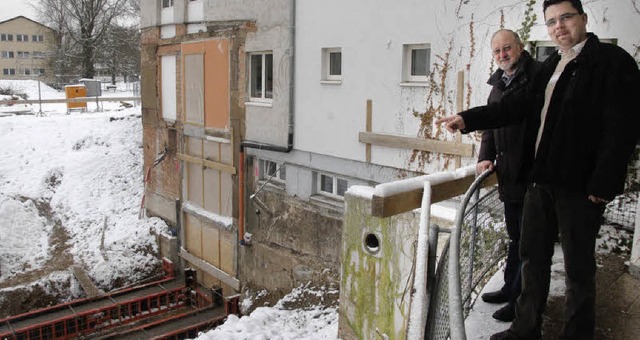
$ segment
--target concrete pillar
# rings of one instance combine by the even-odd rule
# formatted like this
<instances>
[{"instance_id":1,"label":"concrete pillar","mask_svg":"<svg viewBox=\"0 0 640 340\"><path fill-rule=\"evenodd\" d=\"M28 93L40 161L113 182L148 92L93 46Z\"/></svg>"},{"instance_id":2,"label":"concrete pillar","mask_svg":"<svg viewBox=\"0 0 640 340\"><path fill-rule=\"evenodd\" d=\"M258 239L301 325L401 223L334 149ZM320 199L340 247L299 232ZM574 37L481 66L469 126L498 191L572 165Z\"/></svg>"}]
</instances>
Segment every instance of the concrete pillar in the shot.
<instances>
[{"instance_id":1,"label":"concrete pillar","mask_svg":"<svg viewBox=\"0 0 640 340\"><path fill-rule=\"evenodd\" d=\"M352 186L345 196L345 212L342 239L342 258L338 336L342 339L406 339L410 306L412 297L413 271L419 222L419 212L410 212L387 218L371 217L371 196L366 194L368 187L360 187L354 191Z\"/></svg>"}]
</instances>

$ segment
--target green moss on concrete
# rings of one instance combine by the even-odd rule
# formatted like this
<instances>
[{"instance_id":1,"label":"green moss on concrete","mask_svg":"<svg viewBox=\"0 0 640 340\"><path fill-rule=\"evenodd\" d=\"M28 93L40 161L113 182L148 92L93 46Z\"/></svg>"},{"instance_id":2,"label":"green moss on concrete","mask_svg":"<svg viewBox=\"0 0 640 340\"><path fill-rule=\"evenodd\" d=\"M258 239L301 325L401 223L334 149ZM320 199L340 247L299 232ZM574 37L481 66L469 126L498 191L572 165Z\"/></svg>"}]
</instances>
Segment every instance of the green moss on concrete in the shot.
<instances>
[{"instance_id":1,"label":"green moss on concrete","mask_svg":"<svg viewBox=\"0 0 640 340\"><path fill-rule=\"evenodd\" d=\"M410 293L407 280L409 268L401 268L401 260L405 252L411 252L410 256L413 261L413 249L406 249L405 245L415 239L413 229L398 225L399 218L380 219L370 216L371 207L369 201L361 198L347 197L347 209L343 231L342 274L341 282L342 298L348 299L353 308L351 315L342 307L340 312L348 323L349 327L359 339L377 338L376 329L381 333L386 334L392 339L405 339ZM375 233L379 238L381 248L375 256L364 250L363 239L364 233ZM403 325L396 330L396 313L402 313L398 318L403 320ZM346 306L347 301L340 301L342 306Z\"/></svg>"}]
</instances>

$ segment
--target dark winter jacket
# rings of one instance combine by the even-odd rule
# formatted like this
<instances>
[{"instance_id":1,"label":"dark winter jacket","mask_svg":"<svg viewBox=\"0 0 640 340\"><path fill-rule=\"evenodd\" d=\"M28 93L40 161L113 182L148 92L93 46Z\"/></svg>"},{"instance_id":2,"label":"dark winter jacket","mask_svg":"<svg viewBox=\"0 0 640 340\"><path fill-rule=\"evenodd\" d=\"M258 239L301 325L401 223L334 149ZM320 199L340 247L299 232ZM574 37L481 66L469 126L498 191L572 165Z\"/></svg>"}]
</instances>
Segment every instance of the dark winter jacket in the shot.
<instances>
[{"instance_id":1,"label":"dark winter jacket","mask_svg":"<svg viewBox=\"0 0 640 340\"><path fill-rule=\"evenodd\" d=\"M515 202L523 201L526 190L526 184L523 180L518 181L518 173L522 164L522 154L526 124L522 123L511 125L500 128L483 131L478 162L487 160L495 162L496 171L498 176L500 198L504 201ZM524 87L535 75L539 70L541 64L533 59L527 51L523 51L519 59L517 69L511 82L507 87L502 79L504 71L499 69L489 78L488 84L493 86L488 99L488 104L494 103Z\"/></svg>"},{"instance_id":2,"label":"dark winter jacket","mask_svg":"<svg viewBox=\"0 0 640 340\"><path fill-rule=\"evenodd\" d=\"M557 52L546 60L533 82L497 103L471 109L461 113L466 127L463 132L500 127L524 120L527 125L524 139L522 167L518 173L520 178L526 178L528 182L548 184L565 188L581 194L611 199L623 190L629 158L635 147L639 129L640 115L640 71L634 59L620 47L600 42L596 36L589 33L585 46L575 59L569 62L557 82L549 106L537 155L535 153L535 144L546 87L560 58Z\"/></svg>"}]
</instances>

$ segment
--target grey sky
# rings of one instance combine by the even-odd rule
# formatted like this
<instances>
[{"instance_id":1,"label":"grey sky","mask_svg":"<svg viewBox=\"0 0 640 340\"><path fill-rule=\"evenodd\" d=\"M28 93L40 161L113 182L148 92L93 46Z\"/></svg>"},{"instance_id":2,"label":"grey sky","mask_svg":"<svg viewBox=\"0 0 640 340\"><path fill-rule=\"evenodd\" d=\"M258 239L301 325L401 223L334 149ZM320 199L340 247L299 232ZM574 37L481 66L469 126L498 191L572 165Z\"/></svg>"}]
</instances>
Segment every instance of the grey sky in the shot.
<instances>
[{"instance_id":1,"label":"grey sky","mask_svg":"<svg viewBox=\"0 0 640 340\"><path fill-rule=\"evenodd\" d=\"M34 0L0 0L0 21L4 21L11 18L22 15L30 19L37 21L37 17L34 11L28 4Z\"/></svg>"}]
</instances>

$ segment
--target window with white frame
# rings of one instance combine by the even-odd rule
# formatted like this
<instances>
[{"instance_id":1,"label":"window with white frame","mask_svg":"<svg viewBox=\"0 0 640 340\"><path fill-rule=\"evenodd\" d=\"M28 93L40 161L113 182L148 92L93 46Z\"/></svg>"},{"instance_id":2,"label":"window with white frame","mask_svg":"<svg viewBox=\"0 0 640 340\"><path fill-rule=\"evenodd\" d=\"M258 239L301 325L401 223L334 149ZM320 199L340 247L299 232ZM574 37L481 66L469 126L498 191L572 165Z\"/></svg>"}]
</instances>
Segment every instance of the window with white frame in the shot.
<instances>
[{"instance_id":1,"label":"window with white frame","mask_svg":"<svg viewBox=\"0 0 640 340\"><path fill-rule=\"evenodd\" d=\"M43 68L37 68L33 69L33 74L37 76L40 76L45 74L45 69Z\"/></svg>"},{"instance_id":2,"label":"window with white frame","mask_svg":"<svg viewBox=\"0 0 640 340\"><path fill-rule=\"evenodd\" d=\"M427 82L430 68L430 44L405 44L403 50L403 82Z\"/></svg>"},{"instance_id":3,"label":"window with white frame","mask_svg":"<svg viewBox=\"0 0 640 340\"><path fill-rule=\"evenodd\" d=\"M32 35L32 42L43 42L44 40L44 39L43 35Z\"/></svg>"},{"instance_id":4,"label":"window with white frame","mask_svg":"<svg viewBox=\"0 0 640 340\"><path fill-rule=\"evenodd\" d=\"M3 70L3 75L14 75L16 74L16 70L12 68L6 68L4 69Z\"/></svg>"},{"instance_id":5,"label":"window with white frame","mask_svg":"<svg viewBox=\"0 0 640 340\"><path fill-rule=\"evenodd\" d=\"M32 57L35 59L44 59L45 57L46 56L44 52L36 51L35 50L32 54Z\"/></svg>"},{"instance_id":6,"label":"window with white frame","mask_svg":"<svg viewBox=\"0 0 640 340\"><path fill-rule=\"evenodd\" d=\"M318 181L317 191L321 194L326 195L333 197L343 197L348 187L348 180L329 175L319 173L317 177Z\"/></svg>"},{"instance_id":7,"label":"window with white frame","mask_svg":"<svg viewBox=\"0 0 640 340\"><path fill-rule=\"evenodd\" d=\"M31 75L31 69L27 68L19 68L18 71L18 75L28 76Z\"/></svg>"},{"instance_id":8,"label":"window with white frame","mask_svg":"<svg viewBox=\"0 0 640 340\"><path fill-rule=\"evenodd\" d=\"M30 57L30 53L26 51L18 51L17 54L17 58L22 59L28 59Z\"/></svg>"},{"instance_id":9,"label":"window with white frame","mask_svg":"<svg viewBox=\"0 0 640 340\"><path fill-rule=\"evenodd\" d=\"M341 48L322 48L322 80L327 81L342 81L342 55Z\"/></svg>"},{"instance_id":10,"label":"window with white frame","mask_svg":"<svg viewBox=\"0 0 640 340\"><path fill-rule=\"evenodd\" d=\"M284 164L268 160L259 159L260 175L260 180L269 180L278 183L284 183L286 180L286 169Z\"/></svg>"},{"instance_id":11,"label":"window with white frame","mask_svg":"<svg viewBox=\"0 0 640 340\"><path fill-rule=\"evenodd\" d=\"M249 84L249 93L252 101L258 101L271 102L273 98L273 52L262 52L260 53L250 53L249 58L250 65Z\"/></svg>"},{"instance_id":12,"label":"window with white frame","mask_svg":"<svg viewBox=\"0 0 640 340\"><path fill-rule=\"evenodd\" d=\"M2 33L4 34L0 34L0 40L3 41L13 41L13 35L11 34L6 34Z\"/></svg>"},{"instance_id":13,"label":"window with white frame","mask_svg":"<svg viewBox=\"0 0 640 340\"><path fill-rule=\"evenodd\" d=\"M16 41L21 42L28 42L29 40L29 36L24 34L17 34L16 37Z\"/></svg>"},{"instance_id":14,"label":"window with white frame","mask_svg":"<svg viewBox=\"0 0 640 340\"><path fill-rule=\"evenodd\" d=\"M173 7L174 5L174 0L162 0L162 8L164 8Z\"/></svg>"},{"instance_id":15,"label":"window with white frame","mask_svg":"<svg viewBox=\"0 0 640 340\"><path fill-rule=\"evenodd\" d=\"M14 58L14 52L12 51L2 51L1 56L5 59L9 59Z\"/></svg>"}]
</instances>

